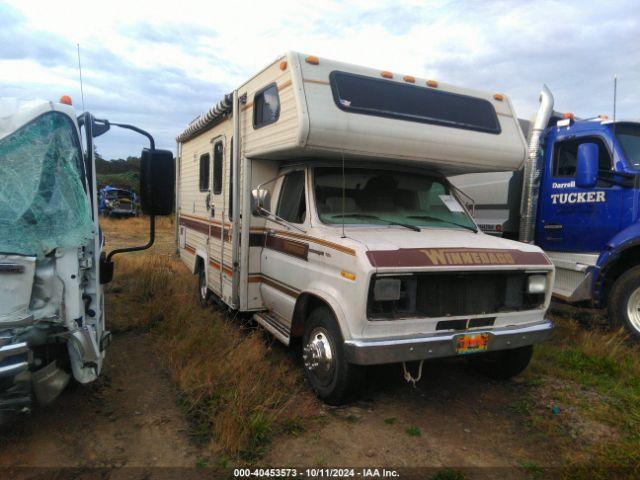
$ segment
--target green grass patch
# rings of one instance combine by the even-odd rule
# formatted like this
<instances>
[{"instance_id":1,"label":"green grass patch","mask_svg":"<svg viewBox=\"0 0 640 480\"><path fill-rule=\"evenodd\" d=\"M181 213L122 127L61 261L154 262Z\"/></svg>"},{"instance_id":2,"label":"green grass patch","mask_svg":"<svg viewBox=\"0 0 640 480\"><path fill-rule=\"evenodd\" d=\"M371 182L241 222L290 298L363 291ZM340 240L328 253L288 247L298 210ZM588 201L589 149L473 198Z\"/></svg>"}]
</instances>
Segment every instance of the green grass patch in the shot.
<instances>
[{"instance_id":1,"label":"green grass patch","mask_svg":"<svg viewBox=\"0 0 640 480\"><path fill-rule=\"evenodd\" d=\"M417 437L421 436L421 431L419 427L415 426L411 426L407 428L406 428L405 432L410 436Z\"/></svg>"}]
</instances>

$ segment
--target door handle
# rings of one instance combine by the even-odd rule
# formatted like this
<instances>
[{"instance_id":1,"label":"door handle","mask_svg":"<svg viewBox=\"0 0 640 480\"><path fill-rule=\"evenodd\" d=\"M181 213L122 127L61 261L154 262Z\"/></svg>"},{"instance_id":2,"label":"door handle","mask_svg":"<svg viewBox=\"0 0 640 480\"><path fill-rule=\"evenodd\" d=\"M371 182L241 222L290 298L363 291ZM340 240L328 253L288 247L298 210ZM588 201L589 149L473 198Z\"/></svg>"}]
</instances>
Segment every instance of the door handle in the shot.
<instances>
[{"instance_id":1,"label":"door handle","mask_svg":"<svg viewBox=\"0 0 640 480\"><path fill-rule=\"evenodd\" d=\"M562 224L558 224L550 223L552 224L547 224L542 228L547 231L559 231L563 229L563 225Z\"/></svg>"}]
</instances>

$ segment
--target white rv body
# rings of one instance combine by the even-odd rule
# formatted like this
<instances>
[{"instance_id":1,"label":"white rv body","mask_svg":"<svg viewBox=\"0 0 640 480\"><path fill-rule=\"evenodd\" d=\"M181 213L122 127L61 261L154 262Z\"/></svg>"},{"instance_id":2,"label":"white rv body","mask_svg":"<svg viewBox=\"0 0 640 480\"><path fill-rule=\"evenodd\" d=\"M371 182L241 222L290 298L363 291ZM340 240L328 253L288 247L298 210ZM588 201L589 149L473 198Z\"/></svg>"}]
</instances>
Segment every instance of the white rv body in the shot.
<instances>
[{"instance_id":1,"label":"white rv body","mask_svg":"<svg viewBox=\"0 0 640 480\"><path fill-rule=\"evenodd\" d=\"M325 221L327 215L344 216L347 207L356 208L356 200L343 194L319 194L320 174L329 182L324 192L334 191L332 173L348 169L351 180L372 171L388 172L404 189L411 188L411 177L431 176L439 188L450 188L439 183L444 175L519 168L525 156L525 141L507 97L289 52L275 61L198 118L178 136L177 201L178 230L177 239L181 258L194 273L202 272L201 297L212 294L232 309L254 313L254 318L284 344L304 335L306 322L314 308L328 309L339 326L343 354L349 363L361 365L415 360L456 355L455 341L470 332L484 332L491 337L489 350L498 350L530 345L545 338L552 326L545 318L554 268L539 248L485 235L472 225L471 229L441 225L418 228L391 224ZM547 286L538 303L530 308L461 313L454 308L436 318L414 313L394 318L371 318L373 279L396 275L428 275L435 274L543 275ZM399 96L440 92L452 101L467 100L496 116L490 132L428 118L417 119L404 114L412 108L405 105L402 115L376 110L355 112L356 103L335 93L354 78L381 89L392 87L417 89L399 91ZM301 215L294 223L280 217L281 205L288 203L289 187L300 196ZM453 190L441 193L438 208L466 216L464 203ZM270 123L258 124L267 93L274 98L276 89L279 106ZM319 358L316 344L304 345L306 358ZM238 175L234 177L232 139L236 142ZM232 191L238 192L238 209L231 213ZM257 202L259 192L272 201ZM319 363L305 360L309 371ZM349 186L361 193L366 185Z\"/></svg>"}]
</instances>

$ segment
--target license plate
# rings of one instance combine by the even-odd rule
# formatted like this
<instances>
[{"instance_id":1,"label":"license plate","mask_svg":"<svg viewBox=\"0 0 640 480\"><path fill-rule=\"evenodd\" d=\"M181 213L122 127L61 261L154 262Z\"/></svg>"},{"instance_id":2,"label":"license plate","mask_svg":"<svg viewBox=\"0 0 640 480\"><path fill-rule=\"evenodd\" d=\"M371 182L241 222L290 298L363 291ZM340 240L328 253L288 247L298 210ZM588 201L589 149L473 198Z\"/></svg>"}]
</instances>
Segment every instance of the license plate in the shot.
<instances>
[{"instance_id":1,"label":"license plate","mask_svg":"<svg viewBox=\"0 0 640 480\"><path fill-rule=\"evenodd\" d=\"M461 355L483 352L488 350L489 333L474 333L470 334L466 334L455 337L455 348L456 354Z\"/></svg>"}]
</instances>

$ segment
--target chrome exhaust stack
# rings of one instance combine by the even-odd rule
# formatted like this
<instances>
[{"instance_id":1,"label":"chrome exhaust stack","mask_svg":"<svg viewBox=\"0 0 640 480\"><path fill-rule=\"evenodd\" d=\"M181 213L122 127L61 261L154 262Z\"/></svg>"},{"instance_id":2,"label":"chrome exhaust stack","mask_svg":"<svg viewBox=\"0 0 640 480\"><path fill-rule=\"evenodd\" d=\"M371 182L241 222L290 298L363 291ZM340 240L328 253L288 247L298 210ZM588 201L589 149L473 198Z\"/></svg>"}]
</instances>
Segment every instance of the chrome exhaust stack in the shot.
<instances>
[{"instance_id":1,"label":"chrome exhaust stack","mask_svg":"<svg viewBox=\"0 0 640 480\"><path fill-rule=\"evenodd\" d=\"M520 213L520 219L519 240L526 243L533 243L534 239L537 205L538 201L541 166L542 135L547 126L553 112L554 98L549 88L544 84L539 99L540 105L533 124L529 132L528 145L528 154L524 166L522 198Z\"/></svg>"}]
</instances>

